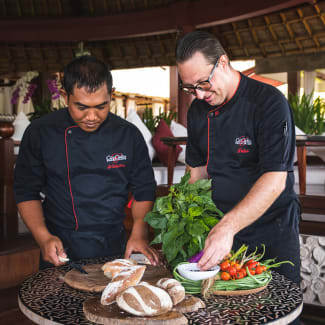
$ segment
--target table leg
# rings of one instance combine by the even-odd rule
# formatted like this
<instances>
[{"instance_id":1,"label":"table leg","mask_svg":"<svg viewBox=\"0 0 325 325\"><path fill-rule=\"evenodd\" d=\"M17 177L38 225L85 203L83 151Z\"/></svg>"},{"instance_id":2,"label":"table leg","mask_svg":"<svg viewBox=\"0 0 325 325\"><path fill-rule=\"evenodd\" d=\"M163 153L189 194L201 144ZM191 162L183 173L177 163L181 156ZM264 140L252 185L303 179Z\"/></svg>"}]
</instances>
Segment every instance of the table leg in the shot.
<instances>
[{"instance_id":1,"label":"table leg","mask_svg":"<svg viewBox=\"0 0 325 325\"><path fill-rule=\"evenodd\" d=\"M175 162L174 159L176 151L176 145L171 145L169 146L168 147L168 165L167 169L168 181L168 187L170 187L173 183L174 166Z\"/></svg>"},{"instance_id":2,"label":"table leg","mask_svg":"<svg viewBox=\"0 0 325 325\"><path fill-rule=\"evenodd\" d=\"M298 146L297 149L297 159L298 165L299 185L299 189L300 195L305 195L306 193L306 147L304 146Z\"/></svg>"}]
</instances>

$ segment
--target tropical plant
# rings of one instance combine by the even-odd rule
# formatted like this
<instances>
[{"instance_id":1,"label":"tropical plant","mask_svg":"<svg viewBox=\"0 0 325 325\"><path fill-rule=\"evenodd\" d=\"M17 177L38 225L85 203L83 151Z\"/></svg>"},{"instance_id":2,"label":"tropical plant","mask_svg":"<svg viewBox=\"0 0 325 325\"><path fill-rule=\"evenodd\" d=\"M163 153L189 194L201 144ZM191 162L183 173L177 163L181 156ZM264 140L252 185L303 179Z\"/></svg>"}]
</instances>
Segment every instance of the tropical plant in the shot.
<instances>
[{"instance_id":1,"label":"tropical plant","mask_svg":"<svg viewBox=\"0 0 325 325\"><path fill-rule=\"evenodd\" d=\"M288 100L293 112L294 117L295 125L303 131L304 133L312 135L317 135L322 134L325 130L325 102L323 98L318 97L313 101L313 93L309 94L304 94L300 97L297 95L289 94L289 98Z\"/></svg>"},{"instance_id":2,"label":"tropical plant","mask_svg":"<svg viewBox=\"0 0 325 325\"><path fill-rule=\"evenodd\" d=\"M157 127L159 122L156 115L156 118L153 114L153 112L152 107L149 107L147 103L145 106L145 109L143 113L143 121L149 130L152 134L154 133Z\"/></svg>"},{"instance_id":3,"label":"tropical plant","mask_svg":"<svg viewBox=\"0 0 325 325\"><path fill-rule=\"evenodd\" d=\"M160 120L164 120L167 124L169 127L171 124L171 120L176 120L177 116L177 114L175 110L174 109L170 110L167 112L163 112L156 116L153 115L153 112L152 107L148 106L148 104L145 104L145 109L143 115L143 121L151 133L154 134L159 124Z\"/></svg>"},{"instance_id":4,"label":"tropical plant","mask_svg":"<svg viewBox=\"0 0 325 325\"><path fill-rule=\"evenodd\" d=\"M44 100L43 102L38 105L35 106L33 112L27 114L27 115L31 121L38 118L43 116L56 110L56 108L52 107L52 103L51 100Z\"/></svg>"}]
</instances>

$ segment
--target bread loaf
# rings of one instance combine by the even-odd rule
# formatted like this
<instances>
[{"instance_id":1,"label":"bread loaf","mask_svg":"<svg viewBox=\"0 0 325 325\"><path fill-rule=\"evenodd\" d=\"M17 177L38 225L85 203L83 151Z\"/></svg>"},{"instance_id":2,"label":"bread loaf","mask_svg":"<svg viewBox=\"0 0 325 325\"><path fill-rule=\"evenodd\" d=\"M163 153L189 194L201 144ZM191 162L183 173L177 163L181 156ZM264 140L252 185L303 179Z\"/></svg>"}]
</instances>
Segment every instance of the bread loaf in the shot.
<instances>
[{"instance_id":1,"label":"bread loaf","mask_svg":"<svg viewBox=\"0 0 325 325\"><path fill-rule=\"evenodd\" d=\"M184 300L185 296L185 289L180 282L174 279L170 278L162 278L155 284L159 287L167 291L170 296L172 300L174 305L175 305Z\"/></svg>"},{"instance_id":2,"label":"bread loaf","mask_svg":"<svg viewBox=\"0 0 325 325\"><path fill-rule=\"evenodd\" d=\"M136 261L129 259L115 259L115 260L107 262L102 267L103 272L104 270L104 275L109 278L113 278L115 275L123 270L128 268L137 264Z\"/></svg>"},{"instance_id":3,"label":"bread loaf","mask_svg":"<svg viewBox=\"0 0 325 325\"><path fill-rule=\"evenodd\" d=\"M140 266L134 265L114 275L111 282L106 286L102 294L101 299L101 304L108 305L114 302L117 295L128 287L133 286L139 283L144 273L146 266Z\"/></svg>"},{"instance_id":4,"label":"bread loaf","mask_svg":"<svg viewBox=\"0 0 325 325\"><path fill-rule=\"evenodd\" d=\"M171 310L173 305L171 298L166 291L160 288L151 285L146 282L141 282L137 285L129 288L125 290L117 296L116 301L118 306L125 311L131 314L138 316L154 316L158 315L163 314Z\"/></svg>"}]
</instances>

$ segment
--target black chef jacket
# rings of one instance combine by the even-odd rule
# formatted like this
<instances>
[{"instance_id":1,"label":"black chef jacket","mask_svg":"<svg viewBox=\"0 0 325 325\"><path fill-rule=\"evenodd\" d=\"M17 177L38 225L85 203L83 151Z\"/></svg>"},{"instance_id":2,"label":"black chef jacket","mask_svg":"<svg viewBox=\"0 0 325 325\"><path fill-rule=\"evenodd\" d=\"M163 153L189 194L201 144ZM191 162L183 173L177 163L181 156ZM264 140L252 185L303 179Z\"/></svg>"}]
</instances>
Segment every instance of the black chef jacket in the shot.
<instances>
[{"instance_id":1,"label":"black chef jacket","mask_svg":"<svg viewBox=\"0 0 325 325\"><path fill-rule=\"evenodd\" d=\"M202 100L195 99L191 105L188 114L188 138L186 154L186 161L189 166L194 167L206 165L208 174L212 179L212 194L215 204L225 213L232 209L249 191L260 176L267 172L276 171L288 171L285 189L264 215L249 226L240 231L235 237L235 248L244 243L249 243L255 250L255 246L264 243L270 246L276 246L281 240L281 235L294 249L293 255L299 254L298 228L299 216L299 204L293 188L294 183L293 162L295 146L295 131L292 113L286 99L276 88L246 77L242 73L238 87L234 95L229 101L218 107L213 107ZM287 252L283 244L282 251ZM290 233L294 237L290 241ZM277 252L273 257L281 255ZM272 250L267 246L268 252Z\"/></svg>"},{"instance_id":2,"label":"black chef jacket","mask_svg":"<svg viewBox=\"0 0 325 325\"><path fill-rule=\"evenodd\" d=\"M76 125L70 116L67 109L61 109L53 113L33 121L24 133L15 170L15 195L17 203L32 200L41 200L40 192L45 194L43 208L46 222L51 231L57 233L56 229L69 231L67 237L76 232L118 232L125 216L124 211L130 190L137 201L154 201L156 184L146 144L139 130L132 124L110 113L107 118L95 132L85 132Z\"/></svg>"}]
</instances>

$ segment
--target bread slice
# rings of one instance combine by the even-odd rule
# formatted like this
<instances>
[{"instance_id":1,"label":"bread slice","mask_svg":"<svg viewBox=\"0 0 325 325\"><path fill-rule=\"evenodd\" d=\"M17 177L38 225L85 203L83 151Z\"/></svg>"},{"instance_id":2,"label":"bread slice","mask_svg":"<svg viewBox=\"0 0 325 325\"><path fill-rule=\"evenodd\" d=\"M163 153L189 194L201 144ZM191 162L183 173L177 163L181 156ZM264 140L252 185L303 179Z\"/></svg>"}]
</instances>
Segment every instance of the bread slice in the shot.
<instances>
[{"instance_id":1,"label":"bread slice","mask_svg":"<svg viewBox=\"0 0 325 325\"><path fill-rule=\"evenodd\" d=\"M107 285L102 294L101 299L101 304L108 305L114 302L117 295L124 290L129 287L138 284L141 280L145 270L146 266L133 265L133 266L124 269L120 272L114 275L111 282Z\"/></svg>"},{"instance_id":2,"label":"bread slice","mask_svg":"<svg viewBox=\"0 0 325 325\"><path fill-rule=\"evenodd\" d=\"M112 278L118 273L125 269L126 269L137 264L137 262L133 260L129 259L115 259L115 260L107 262L102 267L103 272L104 270L104 275L109 278L111 279Z\"/></svg>"}]
</instances>

